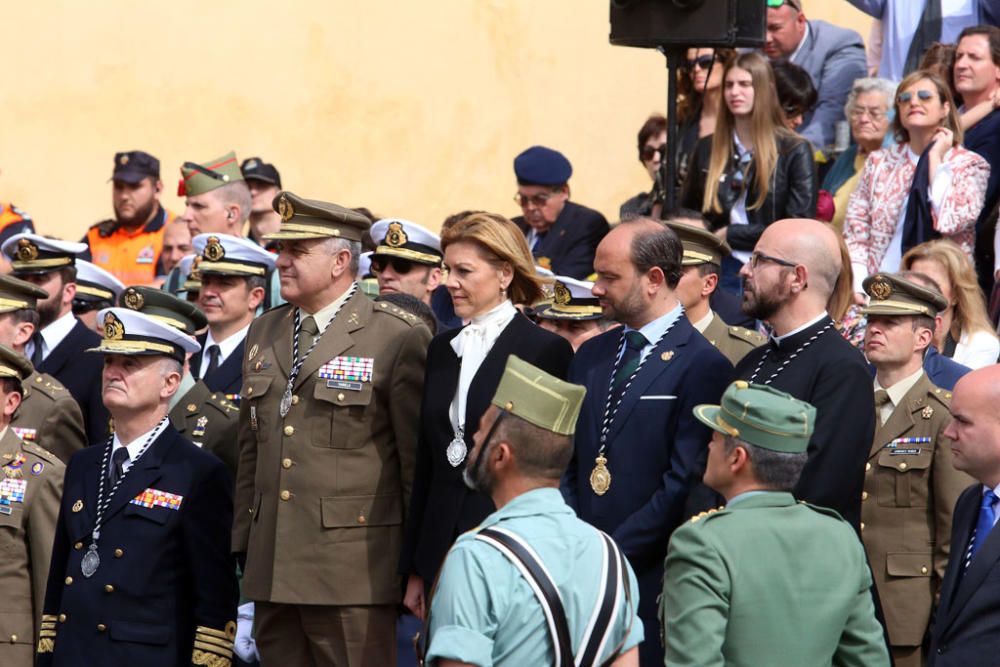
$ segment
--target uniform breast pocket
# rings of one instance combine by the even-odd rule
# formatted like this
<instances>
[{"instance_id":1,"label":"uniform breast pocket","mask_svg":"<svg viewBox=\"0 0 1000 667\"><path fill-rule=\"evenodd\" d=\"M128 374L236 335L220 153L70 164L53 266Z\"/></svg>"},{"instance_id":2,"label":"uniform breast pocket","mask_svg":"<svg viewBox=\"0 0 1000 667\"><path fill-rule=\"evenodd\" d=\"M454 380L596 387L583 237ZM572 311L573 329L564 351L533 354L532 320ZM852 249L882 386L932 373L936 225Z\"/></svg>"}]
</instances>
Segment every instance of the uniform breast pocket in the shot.
<instances>
[{"instance_id":1,"label":"uniform breast pocket","mask_svg":"<svg viewBox=\"0 0 1000 667\"><path fill-rule=\"evenodd\" d=\"M14 552L24 547L22 532L23 514L23 509L19 507L8 506L4 507L0 506L0 553Z\"/></svg>"},{"instance_id":2,"label":"uniform breast pocket","mask_svg":"<svg viewBox=\"0 0 1000 667\"><path fill-rule=\"evenodd\" d=\"M925 447L917 453L897 453L898 449L884 449L877 458L878 474L877 492L879 505L897 507L928 507L928 502L930 466L933 460L933 450Z\"/></svg>"},{"instance_id":3,"label":"uniform breast pocket","mask_svg":"<svg viewBox=\"0 0 1000 667\"><path fill-rule=\"evenodd\" d=\"M340 449L353 449L363 447L371 438L371 417L369 413L373 397L373 387L371 382L364 382L359 390L354 390L332 387L319 383L315 385L313 396L316 401L316 414L310 421L312 425L310 443L316 446Z\"/></svg>"},{"instance_id":4,"label":"uniform breast pocket","mask_svg":"<svg viewBox=\"0 0 1000 667\"><path fill-rule=\"evenodd\" d=\"M165 525L167 522L176 511L161 506L145 507L131 502L123 509L123 514L128 517L136 517L158 525Z\"/></svg>"},{"instance_id":5,"label":"uniform breast pocket","mask_svg":"<svg viewBox=\"0 0 1000 667\"><path fill-rule=\"evenodd\" d=\"M252 375L244 379L240 397L241 402L246 401L250 409L252 407L250 425L252 430L259 433L269 428L271 419L277 418L277 414L269 414L269 412L277 413L276 407L270 411L262 408L263 398L269 395L274 378L270 376Z\"/></svg>"}]
</instances>

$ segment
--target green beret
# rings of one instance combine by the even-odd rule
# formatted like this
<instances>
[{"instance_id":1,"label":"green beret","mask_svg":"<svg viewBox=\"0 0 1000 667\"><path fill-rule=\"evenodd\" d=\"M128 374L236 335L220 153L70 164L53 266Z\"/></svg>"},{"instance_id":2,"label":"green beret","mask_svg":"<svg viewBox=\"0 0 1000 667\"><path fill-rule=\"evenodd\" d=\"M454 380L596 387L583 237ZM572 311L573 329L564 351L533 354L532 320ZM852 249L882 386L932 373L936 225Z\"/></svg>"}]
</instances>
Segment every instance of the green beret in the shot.
<instances>
[{"instance_id":1,"label":"green beret","mask_svg":"<svg viewBox=\"0 0 1000 667\"><path fill-rule=\"evenodd\" d=\"M698 404L693 411L696 418L714 430L762 448L785 453L805 453L815 426L816 410L813 406L786 393L765 385L750 384L742 380L737 380L728 387L721 398L721 405Z\"/></svg>"},{"instance_id":2,"label":"green beret","mask_svg":"<svg viewBox=\"0 0 1000 667\"><path fill-rule=\"evenodd\" d=\"M731 253L731 249L726 242L714 234L698 227L678 222L668 221L664 223L678 235L683 247L682 266L693 266L708 263L721 264L723 258Z\"/></svg>"},{"instance_id":3,"label":"green beret","mask_svg":"<svg viewBox=\"0 0 1000 667\"><path fill-rule=\"evenodd\" d=\"M947 301L938 291L916 284L895 274L878 273L866 278L863 282L863 288L870 298L869 303L861 311L866 315L893 315L928 316L933 318L947 307Z\"/></svg>"},{"instance_id":4,"label":"green beret","mask_svg":"<svg viewBox=\"0 0 1000 667\"><path fill-rule=\"evenodd\" d=\"M568 383L552 376L514 355L509 355L504 372L492 401L494 405L543 429L562 435L573 435L586 390L583 386Z\"/></svg>"},{"instance_id":5,"label":"green beret","mask_svg":"<svg viewBox=\"0 0 1000 667\"><path fill-rule=\"evenodd\" d=\"M192 336L207 326L207 319L201 310L194 304L163 290L142 286L127 287L120 297L119 302L122 307L139 312Z\"/></svg>"},{"instance_id":6,"label":"green beret","mask_svg":"<svg viewBox=\"0 0 1000 667\"><path fill-rule=\"evenodd\" d=\"M202 163L185 162L181 168L182 177L178 189L178 197L196 196L216 189L233 182L244 180L234 152L230 152L222 157Z\"/></svg>"},{"instance_id":7,"label":"green beret","mask_svg":"<svg viewBox=\"0 0 1000 667\"><path fill-rule=\"evenodd\" d=\"M279 231L262 236L266 240L294 240L324 238L341 238L353 241L361 241L363 235L371 226L370 220L356 211L336 204L315 200L306 199L284 190L278 194L273 201L273 208L281 215L282 221Z\"/></svg>"}]
</instances>

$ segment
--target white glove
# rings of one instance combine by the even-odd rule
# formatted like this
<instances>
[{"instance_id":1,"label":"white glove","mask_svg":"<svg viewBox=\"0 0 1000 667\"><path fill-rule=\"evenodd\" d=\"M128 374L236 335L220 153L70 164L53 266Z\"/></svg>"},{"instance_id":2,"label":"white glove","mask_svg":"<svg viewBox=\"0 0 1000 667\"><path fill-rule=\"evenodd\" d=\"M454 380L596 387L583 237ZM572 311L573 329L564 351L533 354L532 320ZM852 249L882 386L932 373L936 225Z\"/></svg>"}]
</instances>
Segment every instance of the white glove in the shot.
<instances>
[{"instance_id":1,"label":"white glove","mask_svg":"<svg viewBox=\"0 0 1000 667\"><path fill-rule=\"evenodd\" d=\"M259 659L259 655L257 651L255 641L252 635L254 612L254 602L249 602L239 606L238 610L237 627L236 636L234 642L234 651L239 658L245 662L252 662Z\"/></svg>"}]
</instances>

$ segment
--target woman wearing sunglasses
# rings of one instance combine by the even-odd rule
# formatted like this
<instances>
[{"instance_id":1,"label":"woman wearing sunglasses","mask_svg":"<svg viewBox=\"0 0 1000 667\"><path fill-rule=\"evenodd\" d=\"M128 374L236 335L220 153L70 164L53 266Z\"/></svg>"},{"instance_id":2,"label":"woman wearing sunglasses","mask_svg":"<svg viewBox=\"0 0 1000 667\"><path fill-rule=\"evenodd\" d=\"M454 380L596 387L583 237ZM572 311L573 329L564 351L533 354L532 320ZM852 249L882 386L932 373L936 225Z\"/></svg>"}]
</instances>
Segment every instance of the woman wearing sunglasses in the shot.
<instances>
[{"instance_id":1,"label":"woman wearing sunglasses","mask_svg":"<svg viewBox=\"0 0 1000 667\"><path fill-rule=\"evenodd\" d=\"M686 58L678 74L678 142L676 179L679 187L686 177L691 157L699 139L713 135L721 105L723 69L737 55L734 49L691 48L687 50Z\"/></svg>"},{"instance_id":2,"label":"woman wearing sunglasses","mask_svg":"<svg viewBox=\"0 0 1000 667\"><path fill-rule=\"evenodd\" d=\"M857 298L862 299L861 281L871 273L899 271L902 256L911 248L931 239L947 238L957 243L971 260L975 238L975 223L983 206L990 167L983 158L961 146L963 135L951 94L945 82L936 75L925 71L917 71L904 78L896 90L892 128L897 144L871 153L866 162L857 188L848 201L844 235L850 252Z\"/></svg>"},{"instance_id":3,"label":"woman wearing sunglasses","mask_svg":"<svg viewBox=\"0 0 1000 667\"><path fill-rule=\"evenodd\" d=\"M757 53L743 53L726 66L723 75L723 103L714 134L698 141L682 194L682 206L703 211L716 235L727 241L734 252L723 260L721 283L724 289L739 293L739 270L746 261L765 228L776 220L787 218L812 218L815 213L817 190L816 172L810 144L787 128L785 116L778 102L772 69L764 57Z\"/></svg>"},{"instance_id":4,"label":"woman wearing sunglasses","mask_svg":"<svg viewBox=\"0 0 1000 667\"><path fill-rule=\"evenodd\" d=\"M454 304L455 313L468 323L465 327L435 336L428 348L414 480L400 566L401 573L408 577L404 603L421 620L425 612L425 592L434 580L447 551L458 535L476 526L495 509L489 495L468 489L463 480L466 462L481 417L491 403L510 353L515 353L524 360L564 380L574 351L566 340L535 325L515 308L515 304L533 304L542 298L542 280L536 272L525 238L514 223L496 214L479 212L470 214L443 231L441 240L447 276L445 283Z\"/></svg>"}]
</instances>

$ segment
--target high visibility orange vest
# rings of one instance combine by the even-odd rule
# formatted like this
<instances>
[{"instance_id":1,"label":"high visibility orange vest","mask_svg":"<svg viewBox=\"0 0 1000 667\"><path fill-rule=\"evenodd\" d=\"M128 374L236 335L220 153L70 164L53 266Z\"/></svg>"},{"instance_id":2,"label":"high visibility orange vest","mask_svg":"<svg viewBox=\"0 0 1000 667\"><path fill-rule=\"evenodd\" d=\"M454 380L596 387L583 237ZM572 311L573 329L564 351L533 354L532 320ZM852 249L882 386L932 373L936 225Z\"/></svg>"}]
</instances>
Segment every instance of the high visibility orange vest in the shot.
<instances>
[{"instance_id":1,"label":"high visibility orange vest","mask_svg":"<svg viewBox=\"0 0 1000 667\"><path fill-rule=\"evenodd\" d=\"M0 243L1 243L17 233L27 232L31 233L35 231L31 217L29 215L12 204L6 203L0 203Z\"/></svg>"},{"instance_id":2,"label":"high visibility orange vest","mask_svg":"<svg viewBox=\"0 0 1000 667\"><path fill-rule=\"evenodd\" d=\"M159 213L146 225L134 231L129 231L110 220L91 226L84 240L89 247L90 261L113 274L126 285L144 285L151 284L160 272L159 263L165 227L176 218L174 214L161 207Z\"/></svg>"}]
</instances>

